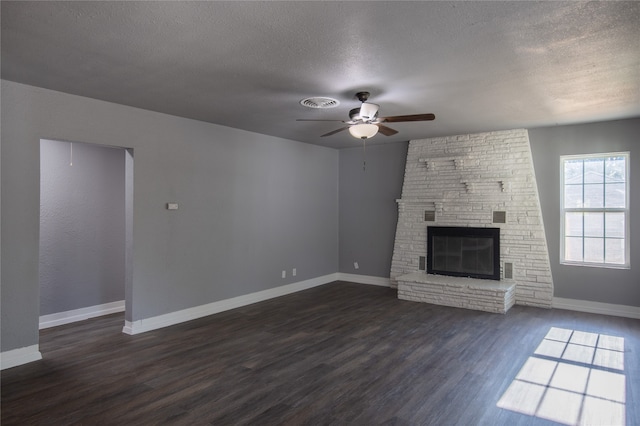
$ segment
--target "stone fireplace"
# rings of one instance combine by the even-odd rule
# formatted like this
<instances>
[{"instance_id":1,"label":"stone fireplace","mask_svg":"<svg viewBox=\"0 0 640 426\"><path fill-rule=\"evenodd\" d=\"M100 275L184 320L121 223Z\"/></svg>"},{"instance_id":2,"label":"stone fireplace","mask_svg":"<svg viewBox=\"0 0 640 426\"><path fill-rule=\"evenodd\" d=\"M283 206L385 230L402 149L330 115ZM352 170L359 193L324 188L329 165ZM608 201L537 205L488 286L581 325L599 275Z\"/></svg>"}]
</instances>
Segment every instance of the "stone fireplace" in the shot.
<instances>
[{"instance_id":1,"label":"stone fireplace","mask_svg":"<svg viewBox=\"0 0 640 426\"><path fill-rule=\"evenodd\" d=\"M398 218L391 271L392 285L398 287L398 298L503 313L514 304L528 305L551 308L553 294L553 285L545 235L527 130L513 130L410 141L405 170L402 198L398 200ZM496 274L475 274L463 268L452 276L443 276L440 269L444 262L454 263L458 244L484 244L474 240L451 240L451 258L437 260L438 264L433 271L434 261L428 250L434 250L428 231L451 227L471 229L492 229L499 234L499 243L495 258L498 263ZM435 273L427 274L428 269Z\"/></svg>"}]
</instances>

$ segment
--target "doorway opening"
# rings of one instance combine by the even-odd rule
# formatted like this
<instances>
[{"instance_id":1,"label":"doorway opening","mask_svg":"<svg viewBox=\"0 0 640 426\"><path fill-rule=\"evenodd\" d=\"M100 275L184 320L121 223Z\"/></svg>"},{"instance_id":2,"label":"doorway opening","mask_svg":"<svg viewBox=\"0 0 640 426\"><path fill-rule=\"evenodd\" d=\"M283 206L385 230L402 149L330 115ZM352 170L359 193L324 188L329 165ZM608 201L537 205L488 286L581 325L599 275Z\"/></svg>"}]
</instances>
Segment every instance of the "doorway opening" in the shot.
<instances>
[{"instance_id":1,"label":"doorway opening","mask_svg":"<svg viewBox=\"0 0 640 426\"><path fill-rule=\"evenodd\" d=\"M132 276L133 172L133 149L66 141L42 139L40 143L40 236L39 247L40 329L51 327L118 312L125 312L125 320L130 316Z\"/></svg>"}]
</instances>

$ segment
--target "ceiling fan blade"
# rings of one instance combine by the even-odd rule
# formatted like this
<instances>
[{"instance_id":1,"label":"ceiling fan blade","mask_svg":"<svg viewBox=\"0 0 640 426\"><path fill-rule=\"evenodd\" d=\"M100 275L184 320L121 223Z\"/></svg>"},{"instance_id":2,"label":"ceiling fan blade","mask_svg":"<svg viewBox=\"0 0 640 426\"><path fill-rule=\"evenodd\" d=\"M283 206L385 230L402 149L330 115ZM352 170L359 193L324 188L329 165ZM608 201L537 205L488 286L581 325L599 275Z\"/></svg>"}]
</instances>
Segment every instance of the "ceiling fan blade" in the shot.
<instances>
[{"instance_id":1,"label":"ceiling fan blade","mask_svg":"<svg viewBox=\"0 0 640 426\"><path fill-rule=\"evenodd\" d=\"M345 123L345 121L344 120L330 119L296 119L296 121L317 121L322 122L320 121L333 122L341 122Z\"/></svg>"},{"instance_id":2,"label":"ceiling fan blade","mask_svg":"<svg viewBox=\"0 0 640 426\"><path fill-rule=\"evenodd\" d=\"M425 121L430 121L435 119L435 114L416 114L412 115L395 116L378 118L380 122L402 122Z\"/></svg>"},{"instance_id":3,"label":"ceiling fan blade","mask_svg":"<svg viewBox=\"0 0 640 426\"><path fill-rule=\"evenodd\" d=\"M320 136L323 137L330 136L337 133L347 129L351 126L346 126L330 132L322 135Z\"/></svg>"},{"instance_id":4,"label":"ceiling fan blade","mask_svg":"<svg viewBox=\"0 0 640 426\"><path fill-rule=\"evenodd\" d=\"M381 124L375 124L378 126L379 130L379 132L386 136L391 136L399 132L389 127L385 126Z\"/></svg>"}]
</instances>

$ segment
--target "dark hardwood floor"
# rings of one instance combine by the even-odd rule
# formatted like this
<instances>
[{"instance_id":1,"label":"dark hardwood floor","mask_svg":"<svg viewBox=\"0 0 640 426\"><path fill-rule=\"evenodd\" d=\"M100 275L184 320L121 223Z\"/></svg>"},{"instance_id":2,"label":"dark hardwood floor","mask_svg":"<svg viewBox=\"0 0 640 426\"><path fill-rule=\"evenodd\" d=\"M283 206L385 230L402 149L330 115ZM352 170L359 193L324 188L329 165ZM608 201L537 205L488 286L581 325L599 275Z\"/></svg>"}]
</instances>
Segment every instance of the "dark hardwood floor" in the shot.
<instances>
[{"instance_id":1,"label":"dark hardwood floor","mask_svg":"<svg viewBox=\"0 0 640 426\"><path fill-rule=\"evenodd\" d=\"M407 425L534 425L556 424L535 415L500 408L496 405L529 358L554 362L553 357L533 354L552 327L624 338L624 368L587 366L593 370L622 374L624 399L616 402L627 425L640 425L640 320L517 306L502 315L397 300L394 289L338 282L159 330L132 336L122 334L123 314L116 314L41 331L40 348L44 360L2 371L1 425L68 425L208 424ZM590 392L577 392L574 397L587 401ZM581 366L580 362L567 361L568 365Z\"/></svg>"}]
</instances>

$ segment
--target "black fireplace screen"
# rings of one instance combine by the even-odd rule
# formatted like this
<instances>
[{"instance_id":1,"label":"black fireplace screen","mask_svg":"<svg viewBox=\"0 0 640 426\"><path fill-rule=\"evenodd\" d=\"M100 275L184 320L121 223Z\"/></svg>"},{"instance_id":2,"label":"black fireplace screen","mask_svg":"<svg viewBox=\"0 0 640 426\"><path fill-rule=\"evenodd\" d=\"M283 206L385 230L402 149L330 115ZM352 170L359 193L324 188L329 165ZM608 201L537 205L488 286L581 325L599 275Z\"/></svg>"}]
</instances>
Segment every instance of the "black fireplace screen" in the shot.
<instances>
[{"instance_id":1,"label":"black fireplace screen","mask_svg":"<svg viewBox=\"0 0 640 426\"><path fill-rule=\"evenodd\" d=\"M436 274L499 280L500 276L500 228L449 227L427 227L427 273Z\"/></svg>"}]
</instances>

